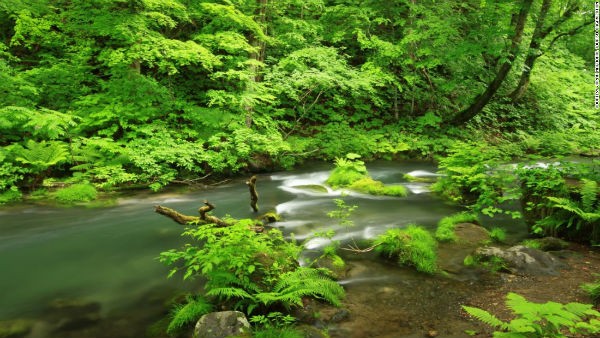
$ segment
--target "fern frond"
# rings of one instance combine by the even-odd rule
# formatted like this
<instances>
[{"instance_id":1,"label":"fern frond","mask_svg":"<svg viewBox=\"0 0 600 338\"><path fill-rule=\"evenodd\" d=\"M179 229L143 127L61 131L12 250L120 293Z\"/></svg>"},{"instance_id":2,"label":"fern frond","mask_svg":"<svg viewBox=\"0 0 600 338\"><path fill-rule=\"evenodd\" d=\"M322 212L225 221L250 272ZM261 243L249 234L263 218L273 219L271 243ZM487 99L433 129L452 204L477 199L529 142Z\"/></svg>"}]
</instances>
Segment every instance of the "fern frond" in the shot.
<instances>
[{"instance_id":1,"label":"fern frond","mask_svg":"<svg viewBox=\"0 0 600 338\"><path fill-rule=\"evenodd\" d=\"M208 296L213 296L221 298L229 299L234 298L240 298L254 300L254 297L244 290L244 289L232 287L222 287L220 288L213 288L207 291L206 294Z\"/></svg>"},{"instance_id":2,"label":"fern frond","mask_svg":"<svg viewBox=\"0 0 600 338\"><path fill-rule=\"evenodd\" d=\"M598 190L597 182L592 180L582 179L583 184L580 191L581 195L582 209L586 212L593 212L595 204L597 200L597 196Z\"/></svg>"},{"instance_id":3,"label":"fern frond","mask_svg":"<svg viewBox=\"0 0 600 338\"><path fill-rule=\"evenodd\" d=\"M68 154L66 146L61 142L37 142L30 140L26 143L26 147L21 150L20 155L15 159L25 164L29 164L37 168L44 169L63 161L67 159Z\"/></svg>"},{"instance_id":4,"label":"fern frond","mask_svg":"<svg viewBox=\"0 0 600 338\"><path fill-rule=\"evenodd\" d=\"M486 324L495 328L505 329L507 328L507 324L488 312L484 310L478 308L466 306L463 305L462 308L470 315L474 317L480 321Z\"/></svg>"},{"instance_id":5,"label":"fern frond","mask_svg":"<svg viewBox=\"0 0 600 338\"><path fill-rule=\"evenodd\" d=\"M211 304L202 297L187 297L186 299L187 303L178 305L172 309L170 314L171 320L167 328L167 333L172 334L176 333L182 327L196 321L203 315L212 311L213 308Z\"/></svg>"}]
</instances>

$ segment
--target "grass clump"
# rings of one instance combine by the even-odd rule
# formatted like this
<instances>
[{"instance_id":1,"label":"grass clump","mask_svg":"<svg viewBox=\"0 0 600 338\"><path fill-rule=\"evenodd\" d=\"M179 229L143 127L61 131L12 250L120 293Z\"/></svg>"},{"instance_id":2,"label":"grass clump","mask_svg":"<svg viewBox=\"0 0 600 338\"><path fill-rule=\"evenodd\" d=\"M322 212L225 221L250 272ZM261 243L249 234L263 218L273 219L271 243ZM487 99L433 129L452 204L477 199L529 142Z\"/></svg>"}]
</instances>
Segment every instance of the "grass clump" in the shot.
<instances>
[{"instance_id":1,"label":"grass clump","mask_svg":"<svg viewBox=\"0 0 600 338\"><path fill-rule=\"evenodd\" d=\"M86 183L81 183L79 184L75 184L65 188L59 190L55 192L55 197L60 203L65 203L88 202L97 199L97 191L93 185Z\"/></svg>"},{"instance_id":2,"label":"grass clump","mask_svg":"<svg viewBox=\"0 0 600 338\"><path fill-rule=\"evenodd\" d=\"M375 250L382 255L397 259L399 264L413 266L419 271L432 274L437 270L437 243L433 237L428 231L421 227L416 225L410 225L405 229L391 229L376 238L374 242Z\"/></svg>"},{"instance_id":3,"label":"grass clump","mask_svg":"<svg viewBox=\"0 0 600 338\"><path fill-rule=\"evenodd\" d=\"M388 186L384 185L381 181L376 181L369 177L365 177L358 180L351 184L348 188L355 191L372 195L380 195L393 196L404 197L408 194L407 190L404 186L398 185Z\"/></svg>"},{"instance_id":4,"label":"grass clump","mask_svg":"<svg viewBox=\"0 0 600 338\"><path fill-rule=\"evenodd\" d=\"M479 223L478 216L475 214L467 212L461 212L443 218L439 221L438 226L435 233L435 237L438 241L445 242L455 242L457 239L454 229L456 224L465 223Z\"/></svg>"}]
</instances>

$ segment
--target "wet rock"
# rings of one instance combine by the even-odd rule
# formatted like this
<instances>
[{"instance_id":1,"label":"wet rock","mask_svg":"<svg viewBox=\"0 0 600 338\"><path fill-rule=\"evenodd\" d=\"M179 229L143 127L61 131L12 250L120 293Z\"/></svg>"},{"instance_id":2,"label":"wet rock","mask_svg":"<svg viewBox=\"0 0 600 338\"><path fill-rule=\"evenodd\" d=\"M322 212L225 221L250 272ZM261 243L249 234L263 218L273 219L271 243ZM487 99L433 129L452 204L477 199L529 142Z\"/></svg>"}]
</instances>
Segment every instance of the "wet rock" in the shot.
<instances>
[{"instance_id":1,"label":"wet rock","mask_svg":"<svg viewBox=\"0 0 600 338\"><path fill-rule=\"evenodd\" d=\"M334 323L340 322L349 319L350 315L350 311L346 309L342 309L340 310L332 316L330 321Z\"/></svg>"},{"instance_id":2,"label":"wet rock","mask_svg":"<svg viewBox=\"0 0 600 338\"><path fill-rule=\"evenodd\" d=\"M12 320L8 320L0 321L0 338L18 338L25 337L31 330L33 325L33 321L24 319L16 319Z\"/></svg>"},{"instance_id":3,"label":"wet rock","mask_svg":"<svg viewBox=\"0 0 600 338\"><path fill-rule=\"evenodd\" d=\"M512 273L522 275L558 275L560 269L566 268L566 264L547 252L519 245L504 249L496 247L486 247L477 249L475 255L480 261L484 261L493 257L501 258L506 264L506 268Z\"/></svg>"},{"instance_id":4,"label":"wet rock","mask_svg":"<svg viewBox=\"0 0 600 338\"><path fill-rule=\"evenodd\" d=\"M460 223L455 225L454 230L457 240L456 242L444 242L439 244L438 249L438 264L441 270L453 275L456 278L462 279L469 278L474 278L477 276L472 276L465 272L469 269L464 265L465 258L473 253L473 251L483 243L489 241L489 234L486 229L476 224L470 223Z\"/></svg>"},{"instance_id":5,"label":"wet rock","mask_svg":"<svg viewBox=\"0 0 600 338\"><path fill-rule=\"evenodd\" d=\"M558 238L554 237L546 237L542 238L533 240L539 244L539 249L543 251L558 251L563 250L568 248L569 244L569 243Z\"/></svg>"},{"instance_id":6,"label":"wet rock","mask_svg":"<svg viewBox=\"0 0 600 338\"><path fill-rule=\"evenodd\" d=\"M244 314L238 311L223 311L221 312L215 312L207 314L201 317L196 324L194 331L194 338L223 338L242 335L250 333L250 325Z\"/></svg>"},{"instance_id":7,"label":"wet rock","mask_svg":"<svg viewBox=\"0 0 600 338\"><path fill-rule=\"evenodd\" d=\"M261 216L260 219L267 224L281 221L281 216L275 212L271 211L270 211Z\"/></svg>"},{"instance_id":8,"label":"wet rock","mask_svg":"<svg viewBox=\"0 0 600 338\"><path fill-rule=\"evenodd\" d=\"M474 244L478 245L486 242L490 240L489 233L486 229L479 225L471 223L459 223L454 226L454 231L457 237L457 242L465 245Z\"/></svg>"}]
</instances>

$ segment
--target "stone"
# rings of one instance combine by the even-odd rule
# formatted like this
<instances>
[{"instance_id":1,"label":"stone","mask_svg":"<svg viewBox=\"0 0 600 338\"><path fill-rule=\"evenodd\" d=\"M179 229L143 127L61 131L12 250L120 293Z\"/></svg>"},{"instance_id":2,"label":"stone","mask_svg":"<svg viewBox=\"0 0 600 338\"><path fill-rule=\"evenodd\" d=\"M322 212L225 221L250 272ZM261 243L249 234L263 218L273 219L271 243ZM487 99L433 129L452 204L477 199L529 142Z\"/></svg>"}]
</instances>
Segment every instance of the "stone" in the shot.
<instances>
[{"instance_id":1,"label":"stone","mask_svg":"<svg viewBox=\"0 0 600 338\"><path fill-rule=\"evenodd\" d=\"M521 275L558 275L560 269L566 268L566 264L551 254L540 250L526 247L521 245L517 245L507 249L503 249L496 247L488 247L478 248L475 253L479 260L484 260L493 257L499 257L506 263L506 267L511 273Z\"/></svg>"},{"instance_id":2,"label":"stone","mask_svg":"<svg viewBox=\"0 0 600 338\"><path fill-rule=\"evenodd\" d=\"M244 314L238 311L222 311L207 314L201 317L196 324L194 331L194 338L224 338L234 336L238 336L250 333L250 325Z\"/></svg>"}]
</instances>

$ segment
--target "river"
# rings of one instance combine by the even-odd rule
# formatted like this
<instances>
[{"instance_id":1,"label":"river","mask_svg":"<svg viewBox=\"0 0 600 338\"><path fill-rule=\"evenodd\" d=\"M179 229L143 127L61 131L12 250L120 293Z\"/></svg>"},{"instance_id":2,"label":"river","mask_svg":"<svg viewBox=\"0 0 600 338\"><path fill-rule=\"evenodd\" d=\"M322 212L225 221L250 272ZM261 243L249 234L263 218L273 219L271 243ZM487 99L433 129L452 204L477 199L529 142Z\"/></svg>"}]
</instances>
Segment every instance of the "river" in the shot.
<instances>
[{"instance_id":1,"label":"river","mask_svg":"<svg viewBox=\"0 0 600 338\"><path fill-rule=\"evenodd\" d=\"M255 218L250 208L248 191L243 179L233 179L225 183L205 190L181 192L141 193L119 199L115 205L103 208L70 207L64 208L24 204L0 208L0 291L0 319L31 318L35 324L29 337L138 337L144 335L150 326L165 315L165 300L186 290L199 288L194 282L184 284L179 276L167 280L168 269L156 260L160 252L183 245L180 234L183 227L169 219L153 212L153 206L159 204L193 216L202 200L207 199L216 205L213 215L220 216L229 215L235 218ZM302 186L323 184L332 168L330 164L314 163L292 171L258 175L259 206L262 212L276 210L284 220L275 224L287 235L302 241L316 231L337 230L336 238L344 243L373 238L387 229L416 223L433 230L440 219L462 209L446 203L429 193L428 183L407 183L402 175L425 176L435 175L436 167L433 163L417 161L381 162L367 164L372 177L385 183L406 185L411 193L407 198L379 197L331 190L323 191L308 189ZM426 285L432 278L377 261L372 255L359 256L347 254L347 258L356 268L350 278L340 281L349 291L356 290L354 297L373 292L388 284ZM359 206L350 218L356 225L348 229L339 229L338 222L328 217L326 213L335 209L334 198L342 198L347 204ZM66 321L60 316L77 311L87 320L88 326L66 327L72 334L56 330L56 321ZM306 243L306 254L317 251L327 242L322 239L312 239Z\"/></svg>"}]
</instances>

